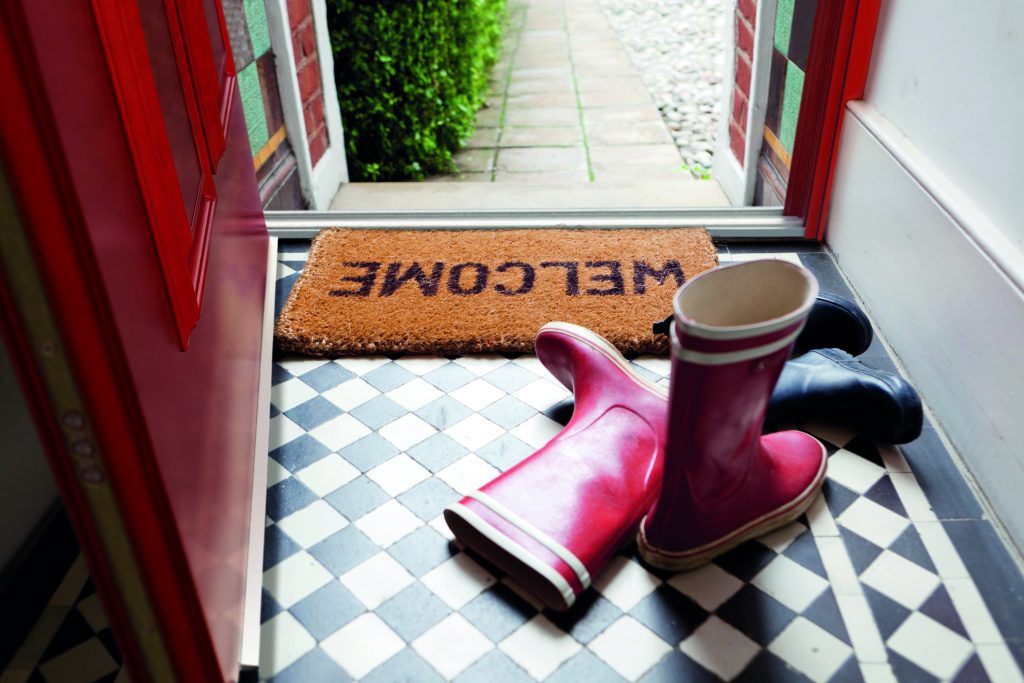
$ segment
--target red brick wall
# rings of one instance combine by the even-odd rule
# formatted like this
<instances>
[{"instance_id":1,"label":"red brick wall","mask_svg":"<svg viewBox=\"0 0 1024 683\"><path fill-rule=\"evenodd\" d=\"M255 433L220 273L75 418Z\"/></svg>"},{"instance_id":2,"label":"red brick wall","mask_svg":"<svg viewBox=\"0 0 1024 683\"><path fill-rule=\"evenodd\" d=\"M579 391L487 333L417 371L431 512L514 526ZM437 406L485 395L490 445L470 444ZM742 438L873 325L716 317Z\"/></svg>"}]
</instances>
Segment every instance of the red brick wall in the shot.
<instances>
[{"instance_id":1,"label":"red brick wall","mask_svg":"<svg viewBox=\"0 0 1024 683\"><path fill-rule=\"evenodd\" d=\"M316 36L310 0L288 0L288 9L298 83L305 121L307 139L313 166L319 161L328 147L328 138L324 110L324 96L317 53Z\"/></svg>"},{"instance_id":2,"label":"red brick wall","mask_svg":"<svg viewBox=\"0 0 1024 683\"><path fill-rule=\"evenodd\" d=\"M729 124L730 147L737 160L743 165L745 161L746 131L752 70L752 60L754 45L754 35L756 15L756 0L738 0L735 18L736 51L735 58L735 78L732 109Z\"/></svg>"}]
</instances>

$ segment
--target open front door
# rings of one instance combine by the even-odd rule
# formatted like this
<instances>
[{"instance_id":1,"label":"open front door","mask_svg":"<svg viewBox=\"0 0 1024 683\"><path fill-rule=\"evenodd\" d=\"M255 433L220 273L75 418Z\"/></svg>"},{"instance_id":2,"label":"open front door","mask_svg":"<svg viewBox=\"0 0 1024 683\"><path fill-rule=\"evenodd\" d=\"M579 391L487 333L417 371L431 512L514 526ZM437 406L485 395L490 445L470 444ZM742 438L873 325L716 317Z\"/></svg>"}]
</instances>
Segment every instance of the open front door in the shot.
<instances>
[{"instance_id":1,"label":"open front door","mask_svg":"<svg viewBox=\"0 0 1024 683\"><path fill-rule=\"evenodd\" d=\"M4 85L4 105L0 109L0 327L45 445L59 486L133 680L233 681L239 677L246 584L248 570L255 453L267 450L258 425L265 417L260 400L268 241L224 24L217 0L52 1L13 0L0 6L0 80Z\"/></svg>"}]
</instances>

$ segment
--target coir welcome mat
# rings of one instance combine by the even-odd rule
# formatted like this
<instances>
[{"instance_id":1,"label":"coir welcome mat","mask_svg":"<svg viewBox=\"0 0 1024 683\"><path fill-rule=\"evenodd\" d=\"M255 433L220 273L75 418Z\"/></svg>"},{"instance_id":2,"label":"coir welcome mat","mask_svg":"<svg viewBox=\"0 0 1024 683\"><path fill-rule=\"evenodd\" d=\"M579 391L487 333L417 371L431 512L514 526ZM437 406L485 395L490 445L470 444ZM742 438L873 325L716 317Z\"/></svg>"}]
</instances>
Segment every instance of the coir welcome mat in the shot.
<instances>
[{"instance_id":1,"label":"coir welcome mat","mask_svg":"<svg viewBox=\"0 0 1024 683\"><path fill-rule=\"evenodd\" d=\"M544 323L556 320L578 324L596 331L625 352L654 352L666 350L666 340L651 333L651 324L671 313L671 298L683 281L717 265L717 251L704 228L600 230L539 229L525 230L359 230L338 228L322 231L313 242L306 267L295 284L278 319L275 334L279 349L321 356L392 352L454 354L482 352L533 352L535 334Z\"/></svg>"}]
</instances>

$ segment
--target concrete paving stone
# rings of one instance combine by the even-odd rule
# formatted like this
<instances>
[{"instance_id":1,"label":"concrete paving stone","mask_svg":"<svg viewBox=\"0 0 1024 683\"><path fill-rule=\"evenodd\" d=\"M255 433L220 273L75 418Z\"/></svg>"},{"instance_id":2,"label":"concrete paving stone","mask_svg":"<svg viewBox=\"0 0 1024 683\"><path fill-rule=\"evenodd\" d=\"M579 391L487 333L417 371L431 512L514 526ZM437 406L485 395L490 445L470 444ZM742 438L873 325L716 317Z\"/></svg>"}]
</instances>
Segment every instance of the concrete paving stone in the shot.
<instances>
[{"instance_id":1,"label":"concrete paving stone","mask_svg":"<svg viewBox=\"0 0 1024 683\"><path fill-rule=\"evenodd\" d=\"M572 79L572 71L570 65L566 64L564 65L543 67L523 68L524 69L514 68L510 75L513 80L522 79L549 78L553 78L564 77L568 79Z\"/></svg>"},{"instance_id":2,"label":"concrete paving stone","mask_svg":"<svg viewBox=\"0 0 1024 683\"><path fill-rule=\"evenodd\" d=\"M590 76L635 76L636 71L632 64L628 62L621 62L617 60L613 63L597 63L589 61L582 61L574 58L575 72L577 78Z\"/></svg>"},{"instance_id":3,"label":"concrete paving stone","mask_svg":"<svg viewBox=\"0 0 1024 683\"><path fill-rule=\"evenodd\" d=\"M562 107L553 107L549 108L532 108L518 109L510 108L506 111L505 120L505 126L527 126L573 125L579 122L579 112L576 108Z\"/></svg>"},{"instance_id":4,"label":"concrete paving stone","mask_svg":"<svg viewBox=\"0 0 1024 683\"><path fill-rule=\"evenodd\" d=\"M513 58L513 63L517 63L524 58L533 57L542 57L549 60L549 63L557 64L561 61L567 60L569 53L569 44L567 40L556 41L525 43L519 43Z\"/></svg>"},{"instance_id":5,"label":"concrete paving stone","mask_svg":"<svg viewBox=\"0 0 1024 683\"><path fill-rule=\"evenodd\" d=\"M609 125L630 124L662 123L658 110L651 104L642 106L638 105L618 107L603 107L590 109L584 108L583 113L584 122L587 128Z\"/></svg>"},{"instance_id":6,"label":"concrete paving stone","mask_svg":"<svg viewBox=\"0 0 1024 683\"><path fill-rule=\"evenodd\" d=\"M497 160L497 169L503 171L553 171L562 170L566 171L586 169L586 156L582 147L532 147L528 148L500 149Z\"/></svg>"},{"instance_id":7,"label":"concrete paving stone","mask_svg":"<svg viewBox=\"0 0 1024 683\"><path fill-rule=\"evenodd\" d=\"M513 127L504 129L499 139L498 146L503 148L518 147L563 147L580 146L582 142L582 129L578 126L553 126L549 127Z\"/></svg>"},{"instance_id":8,"label":"concrete paving stone","mask_svg":"<svg viewBox=\"0 0 1024 683\"><path fill-rule=\"evenodd\" d=\"M500 102L496 102L492 105L486 106L478 111L476 117L476 126L481 127L495 127L499 125L501 118L501 109Z\"/></svg>"},{"instance_id":9,"label":"concrete paving stone","mask_svg":"<svg viewBox=\"0 0 1024 683\"><path fill-rule=\"evenodd\" d=\"M482 148L492 148L497 146L498 134L501 128L493 127L484 127L478 126L474 131L470 138L464 143L463 148L467 149Z\"/></svg>"},{"instance_id":10,"label":"concrete paving stone","mask_svg":"<svg viewBox=\"0 0 1024 683\"><path fill-rule=\"evenodd\" d=\"M673 140L664 124L659 122L612 126L604 126L592 128L587 130L588 144L599 145L669 144L673 144Z\"/></svg>"},{"instance_id":11,"label":"concrete paving stone","mask_svg":"<svg viewBox=\"0 0 1024 683\"><path fill-rule=\"evenodd\" d=\"M475 172L471 173L462 173L433 176L428 176L424 182L446 183L455 182L491 182L492 178L492 173L488 172Z\"/></svg>"},{"instance_id":12,"label":"concrete paving stone","mask_svg":"<svg viewBox=\"0 0 1024 683\"><path fill-rule=\"evenodd\" d=\"M655 106L649 94L645 91L635 91L602 91L579 94L579 100L584 108L614 107L640 105Z\"/></svg>"},{"instance_id":13,"label":"concrete paving stone","mask_svg":"<svg viewBox=\"0 0 1024 683\"><path fill-rule=\"evenodd\" d=\"M495 175L495 182L509 184L513 183L525 185L534 185L547 189L560 186L577 187L584 183L589 183L589 176L585 168L573 171L516 172L497 171Z\"/></svg>"},{"instance_id":14,"label":"concrete paving stone","mask_svg":"<svg viewBox=\"0 0 1024 683\"><path fill-rule=\"evenodd\" d=\"M543 43L552 41L565 40L567 35L561 26L551 27L544 29L534 28L529 26L524 28L521 34L523 42L534 42Z\"/></svg>"},{"instance_id":15,"label":"concrete paving stone","mask_svg":"<svg viewBox=\"0 0 1024 683\"><path fill-rule=\"evenodd\" d=\"M568 63L568 52L558 58L554 58L542 55L521 55L517 54L514 63L516 68L550 67L553 64Z\"/></svg>"},{"instance_id":16,"label":"concrete paving stone","mask_svg":"<svg viewBox=\"0 0 1024 683\"><path fill-rule=\"evenodd\" d=\"M576 95L570 83L564 91L556 92L510 93L506 105L508 110L517 109L525 109L574 108L578 106Z\"/></svg>"},{"instance_id":17,"label":"concrete paving stone","mask_svg":"<svg viewBox=\"0 0 1024 683\"><path fill-rule=\"evenodd\" d=\"M495 149L480 148L482 149L467 149L458 151L454 155L454 160L461 173L486 172L492 171L495 152Z\"/></svg>"},{"instance_id":18,"label":"concrete paving stone","mask_svg":"<svg viewBox=\"0 0 1024 683\"><path fill-rule=\"evenodd\" d=\"M599 184L624 186L639 185L647 185L653 183L665 184L671 182L677 182L681 184L701 182L694 179L690 173L682 168L682 162L680 158L675 168L667 167L659 168L643 165L624 166L617 168L597 168L593 169L595 185Z\"/></svg>"},{"instance_id":19,"label":"concrete paving stone","mask_svg":"<svg viewBox=\"0 0 1024 683\"><path fill-rule=\"evenodd\" d=\"M581 76L576 79L576 85L581 93L601 92L610 91L633 91L640 90L646 93L647 91L639 81L634 77L601 75L589 74L585 76Z\"/></svg>"},{"instance_id":20,"label":"concrete paving stone","mask_svg":"<svg viewBox=\"0 0 1024 683\"><path fill-rule=\"evenodd\" d=\"M589 146L591 165L594 169L613 169L622 167L643 165L658 168L665 168L672 169L680 166L682 162L677 148L671 144L652 145Z\"/></svg>"},{"instance_id":21,"label":"concrete paving stone","mask_svg":"<svg viewBox=\"0 0 1024 683\"><path fill-rule=\"evenodd\" d=\"M565 99L565 95L575 97L575 91L572 80L566 76L556 77L521 79L512 79L507 90L508 95L513 96L533 95L538 96L550 95L555 96L554 100ZM560 101L554 101L548 102L539 97L537 104L532 106L570 106L576 102L574 101L568 105Z\"/></svg>"}]
</instances>

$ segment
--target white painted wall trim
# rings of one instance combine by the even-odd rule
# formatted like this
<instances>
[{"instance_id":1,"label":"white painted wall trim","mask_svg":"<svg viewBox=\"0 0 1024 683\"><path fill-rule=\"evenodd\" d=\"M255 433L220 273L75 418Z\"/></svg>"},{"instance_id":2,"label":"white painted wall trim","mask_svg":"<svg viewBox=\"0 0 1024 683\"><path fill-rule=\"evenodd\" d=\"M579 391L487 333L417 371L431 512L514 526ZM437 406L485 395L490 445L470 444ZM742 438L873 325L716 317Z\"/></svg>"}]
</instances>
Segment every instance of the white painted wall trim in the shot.
<instances>
[{"instance_id":1,"label":"white painted wall trim","mask_svg":"<svg viewBox=\"0 0 1024 683\"><path fill-rule=\"evenodd\" d=\"M849 102L848 110L907 173L911 175L937 204L942 207L981 251L985 253L1006 277L1024 294L1024 256L1013 242L991 222L982 210L935 166L893 125L875 108L862 101Z\"/></svg>"},{"instance_id":2,"label":"white painted wall trim","mask_svg":"<svg viewBox=\"0 0 1024 683\"><path fill-rule=\"evenodd\" d=\"M718 183L731 204L735 206L744 206L743 197L743 169L732 153L730 146L730 126L733 96L735 90L736 34L735 27L737 7L737 2L732 0L725 11L726 19L723 23L721 37L723 48L723 62L720 74L722 86L721 111L715 146L712 176Z\"/></svg>"},{"instance_id":3,"label":"white painted wall trim","mask_svg":"<svg viewBox=\"0 0 1024 683\"><path fill-rule=\"evenodd\" d=\"M334 94L333 60L326 25L326 0L313 0L313 17L321 76L321 82L325 95L325 115L328 127L329 147L315 169L312 164L297 74L286 0L266 0L269 33L275 58L279 89L286 130L296 159L302 193L312 210L326 210L342 182L348 181L340 114L336 96L326 97L327 93ZM324 57L325 51L330 63L325 64Z\"/></svg>"},{"instance_id":4,"label":"white painted wall trim","mask_svg":"<svg viewBox=\"0 0 1024 683\"><path fill-rule=\"evenodd\" d=\"M1021 388L1024 384L1024 364L1020 360L1021 341L1024 337L1024 292L1020 281L1024 257L1006 243L981 210L955 187L945 174L906 137L869 104L855 102L847 109L826 236L840 267L866 305L999 520L1018 548L1024 547L1024 508L1020 504L1020 491L1024 489L1024 422L1021 418Z\"/></svg>"},{"instance_id":5,"label":"white painted wall trim","mask_svg":"<svg viewBox=\"0 0 1024 683\"><path fill-rule=\"evenodd\" d=\"M735 3L732 3L732 12L725 24L726 63L723 67L722 82L730 85L723 94L723 117L720 123L715 152L714 176L718 181L727 197L734 206L750 206L753 201L757 171L757 161L760 151L770 82L771 56L774 37L774 28L777 0L759 0L756 11L751 83L749 96L745 137L745 166L741 166L731 152L729 122L731 118L732 98L735 86Z\"/></svg>"},{"instance_id":6,"label":"white painted wall trim","mask_svg":"<svg viewBox=\"0 0 1024 683\"><path fill-rule=\"evenodd\" d=\"M761 151L770 83L770 78L777 0L761 0L757 4L754 53L752 67L752 79L747 120L744 187L744 204L749 205L753 203L757 174L757 162Z\"/></svg>"},{"instance_id":7,"label":"white painted wall trim","mask_svg":"<svg viewBox=\"0 0 1024 683\"><path fill-rule=\"evenodd\" d=\"M313 170L312 182L314 201L311 208L315 210L324 210L328 208L340 185L349 181L342 122L334 73L333 54L328 27L326 8L326 0L312 0L313 17L325 108L325 115L328 137L328 148Z\"/></svg>"}]
</instances>

